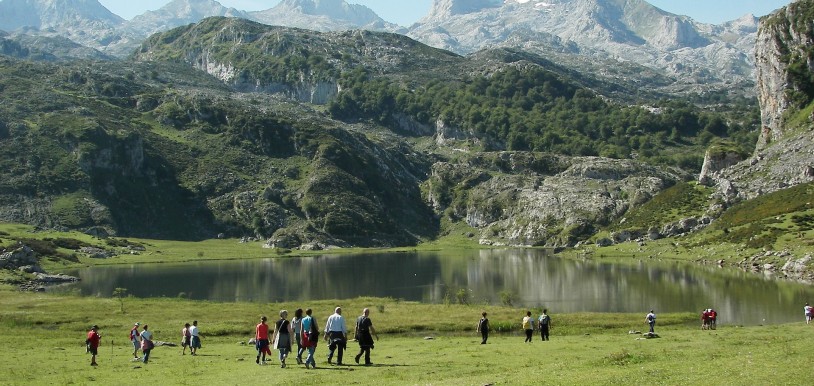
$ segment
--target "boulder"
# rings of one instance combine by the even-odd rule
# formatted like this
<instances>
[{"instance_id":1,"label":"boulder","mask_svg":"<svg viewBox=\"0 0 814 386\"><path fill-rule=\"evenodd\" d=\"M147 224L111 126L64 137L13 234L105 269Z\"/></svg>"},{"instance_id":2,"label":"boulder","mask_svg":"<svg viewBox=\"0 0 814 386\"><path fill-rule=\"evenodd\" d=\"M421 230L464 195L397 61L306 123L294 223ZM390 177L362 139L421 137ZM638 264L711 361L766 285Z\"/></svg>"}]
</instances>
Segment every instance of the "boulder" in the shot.
<instances>
[{"instance_id":1,"label":"boulder","mask_svg":"<svg viewBox=\"0 0 814 386\"><path fill-rule=\"evenodd\" d=\"M602 238L596 241L596 246L599 247L607 247L613 245L613 240L612 240L608 238Z\"/></svg>"},{"instance_id":2,"label":"boulder","mask_svg":"<svg viewBox=\"0 0 814 386\"><path fill-rule=\"evenodd\" d=\"M38 261L37 260L36 253L29 247L25 245L19 245L16 249L0 254L0 269L13 269L25 266L36 265Z\"/></svg>"}]
</instances>

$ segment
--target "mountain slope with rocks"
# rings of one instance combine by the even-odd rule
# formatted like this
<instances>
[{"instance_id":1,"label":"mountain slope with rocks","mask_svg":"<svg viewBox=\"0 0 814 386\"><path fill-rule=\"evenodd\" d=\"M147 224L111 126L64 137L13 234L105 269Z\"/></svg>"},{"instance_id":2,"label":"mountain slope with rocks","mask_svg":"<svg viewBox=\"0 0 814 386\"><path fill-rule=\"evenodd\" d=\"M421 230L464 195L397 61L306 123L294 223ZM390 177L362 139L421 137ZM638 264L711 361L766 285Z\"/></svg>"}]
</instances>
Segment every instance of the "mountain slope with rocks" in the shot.
<instances>
[{"instance_id":1,"label":"mountain slope with rocks","mask_svg":"<svg viewBox=\"0 0 814 386\"><path fill-rule=\"evenodd\" d=\"M0 107L0 204L2 220L124 236L194 239L225 235L267 239L268 246L286 248L411 245L448 234L451 223L465 228L482 244L569 246L593 235L598 224L606 224L667 188L692 177L687 171L625 156L630 151L619 151L620 159L597 157L592 147L611 142L614 149L663 147L681 156L704 130L720 130L712 116L682 104L666 104L658 110L609 102L580 84L601 84L534 56L505 50L464 57L423 45L402 35L361 31L325 33L265 25L236 18L213 17L151 37L129 61L46 64L3 59L0 92L9 103ZM518 132L514 134L488 131L487 122L534 119L543 108L557 114L550 119L569 119L572 132ZM590 140L599 133L588 123L605 116L642 123L665 134L630 131L606 127L607 140ZM513 149L538 142L541 147L573 142L565 154ZM670 141L668 132L680 121L695 122L684 132L675 132L685 144ZM455 103L471 103L476 114L457 117Z\"/></svg>"},{"instance_id":2,"label":"mountain slope with rocks","mask_svg":"<svg viewBox=\"0 0 814 386\"><path fill-rule=\"evenodd\" d=\"M667 13L642 0L618 1L611 0L483 1L473 2L458 0L436 0L431 12L410 29L407 35L431 45L463 54L498 46L511 46L542 54L571 67L619 78L623 77L636 78L633 73L614 73L614 67L622 67L627 63L649 68L675 78L676 83L660 88L668 92L700 92L706 89L734 89L749 94L754 78L753 48L758 20L752 16L745 16L739 20L716 26L698 23L687 17Z\"/></svg>"}]
</instances>

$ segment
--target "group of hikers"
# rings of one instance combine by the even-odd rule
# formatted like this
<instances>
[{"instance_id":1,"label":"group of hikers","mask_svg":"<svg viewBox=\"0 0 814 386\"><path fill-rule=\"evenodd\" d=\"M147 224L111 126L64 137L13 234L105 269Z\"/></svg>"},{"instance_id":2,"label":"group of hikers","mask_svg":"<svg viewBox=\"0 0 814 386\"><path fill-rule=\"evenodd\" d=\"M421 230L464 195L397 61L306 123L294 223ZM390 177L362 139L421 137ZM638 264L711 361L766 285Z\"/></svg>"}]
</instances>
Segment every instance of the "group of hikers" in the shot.
<instances>
[{"instance_id":1,"label":"group of hikers","mask_svg":"<svg viewBox=\"0 0 814 386\"><path fill-rule=\"evenodd\" d=\"M298 309L294 312L294 316L289 322L287 309L279 312L280 319L275 322L273 334L269 339L269 329L266 316L261 316L260 320L255 329L255 345L257 352L256 363L260 365L267 365L267 356L271 355L271 347L279 351L279 359L281 368L285 368L288 356L293 352L292 348L295 343L297 348L295 357L297 364L302 364L307 368L316 368L316 362L314 356L320 336L320 330L317 322L312 313L312 309L308 308L303 313L303 309ZM333 314L327 318L322 334L324 339L328 344L327 362L333 365L333 358L336 353L336 365L343 365L343 358L348 339L348 329L341 307L336 307ZM369 316L370 310L366 307L357 319L354 331L354 339L359 344L360 350L355 357L356 364L360 364L360 360L364 355L365 365L372 365L370 355L374 345L373 335L378 340L378 335ZM303 361L303 354L307 355Z\"/></svg>"},{"instance_id":2,"label":"group of hikers","mask_svg":"<svg viewBox=\"0 0 814 386\"><path fill-rule=\"evenodd\" d=\"M138 331L140 323L136 322L130 331L128 337L134 348L133 355L135 360L140 360L144 363L148 363L151 350L155 347L152 334L148 325L144 325L141 332ZM182 355L185 355L188 346L191 355L197 355L197 350L201 348L201 337L198 326L198 321L194 320L191 325L186 322L181 332L181 337ZM143 354L141 358L137 355L140 349Z\"/></svg>"},{"instance_id":3,"label":"group of hikers","mask_svg":"<svg viewBox=\"0 0 814 386\"><path fill-rule=\"evenodd\" d=\"M548 309L543 309L542 314L535 319L532 315L531 311L527 311L525 316L522 320L521 325L526 337L525 342L531 342L534 330L539 330L542 341L549 341L549 333L552 326L551 318L548 314ZM486 344L491 327L486 312L482 312L481 318L477 324L477 330L481 335L482 339L481 344Z\"/></svg>"},{"instance_id":4,"label":"group of hikers","mask_svg":"<svg viewBox=\"0 0 814 386\"><path fill-rule=\"evenodd\" d=\"M280 318L275 322L271 337L267 317L261 316L260 321L255 327L254 341L257 354L255 362L259 365L267 364L267 356L271 356L271 347L279 351L279 360L282 368L286 368L286 360L296 344L296 362L308 368L317 368L314 356L320 334L318 324L312 313L312 309L308 308L304 312L301 308L296 310L292 319L288 321L288 310L281 310L279 314ZM336 365L343 365L343 356L348 340L348 329L340 307L336 307L333 314L328 317L322 332L323 338L328 344L327 363L332 364L336 353ZM379 339L378 335L369 316L370 310L366 307L357 319L354 331L354 340L358 342L361 351L355 356L355 361L358 365L363 356L365 365L371 365L370 353L374 346L373 336ZM128 337L134 348L133 358L147 364L151 350L155 347L152 333L146 323L139 332L140 323L136 322L130 331ZM547 309L543 309L542 314L535 319L529 310L522 319L521 326L525 333L525 342L531 342L534 330L539 330L542 341L548 341L552 323ZM182 355L186 355L187 346L194 357L201 346L201 339L197 320L186 324L181 332ZM87 335L86 344L87 352L91 354L91 366L97 366L96 358L101 340L97 325L93 325ZM716 329L718 313L713 309L709 308L701 311L702 330ZM477 328L482 337L481 344L486 344L491 327L486 312L482 312ZM649 333L653 334L657 315L651 310L645 317L645 323L649 325ZM814 319L814 308L807 303L803 306L807 325ZM138 356L138 350L142 350L142 357Z\"/></svg>"},{"instance_id":5,"label":"group of hikers","mask_svg":"<svg viewBox=\"0 0 814 386\"><path fill-rule=\"evenodd\" d=\"M294 312L294 316L289 322L287 309L279 312L280 319L275 322L271 337L266 315L260 317L260 323L256 324L254 341L257 352L256 363L262 365L267 364L267 355L271 356L271 347L278 350L281 367L285 368L287 358L292 351L292 346L297 345L296 360L298 364L304 364L306 368L316 368L314 355L320 335L318 324L310 308L305 310L298 309ZM333 364L333 358L336 353L336 365L343 365L343 356L348 340L348 329L340 307L336 307L333 314L327 318L324 330L324 338L328 343L329 352L327 358L328 364ZM366 307L356 321L354 336L360 347L360 351L355 357L355 362L360 365L360 359L364 356L364 365L372 365L370 355L374 345L373 336L380 339L369 316L370 310ZM140 323L136 322L129 332L128 337L133 346L133 359L148 363L151 351L155 346L152 333L146 323L139 332ZM192 324L186 323L181 331L182 356L188 348L194 357L201 346L201 335L198 328L198 321L194 320ZM101 340L97 325L93 325L85 340L87 352L91 354L91 366L97 366L96 358ZM138 350L142 350L142 357L138 356ZM306 360L301 357L307 352Z\"/></svg>"},{"instance_id":6,"label":"group of hikers","mask_svg":"<svg viewBox=\"0 0 814 386\"><path fill-rule=\"evenodd\" d=\"M702 324L701 327L702 330L715 330L717 327L717 313L713 308L710 308L702 310L701 315Z\"/></svg>"}]
</instances>

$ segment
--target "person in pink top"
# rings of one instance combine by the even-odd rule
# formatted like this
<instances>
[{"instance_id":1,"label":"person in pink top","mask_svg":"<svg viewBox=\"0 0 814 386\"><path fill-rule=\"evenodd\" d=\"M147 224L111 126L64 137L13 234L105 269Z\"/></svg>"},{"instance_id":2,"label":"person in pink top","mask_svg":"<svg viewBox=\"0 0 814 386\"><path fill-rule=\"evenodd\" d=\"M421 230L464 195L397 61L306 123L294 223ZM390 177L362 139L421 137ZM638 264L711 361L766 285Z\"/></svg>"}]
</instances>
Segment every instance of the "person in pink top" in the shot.
<instances>
[{"instance_id":1,"label":"person in pink top","mask_svg":"<svg viewBox=\"0 0 814 386\"><path fill-rule=\"evenodd\" d=\"M269 326L266 324L267 320L267 316L262 316L259 324L256 325L255 343L258 353L256 359L256 364L266 364L266 354L271 355L269 344ZM262 363L261 360L261 354L262 356Z\"/></svg>"}]
</instances>

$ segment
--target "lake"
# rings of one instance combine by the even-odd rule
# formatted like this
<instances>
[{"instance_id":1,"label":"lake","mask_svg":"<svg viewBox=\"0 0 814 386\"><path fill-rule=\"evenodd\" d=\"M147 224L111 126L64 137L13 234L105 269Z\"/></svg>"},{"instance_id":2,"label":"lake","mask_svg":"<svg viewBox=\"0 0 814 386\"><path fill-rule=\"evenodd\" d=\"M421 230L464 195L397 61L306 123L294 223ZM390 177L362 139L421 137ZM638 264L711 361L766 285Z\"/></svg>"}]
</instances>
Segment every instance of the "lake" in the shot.
<instances>
[{"instance_id":1,"label":"lake","mask_svg":"<svg viewBox=\"0 0 814 386\"><path fill-rule=\"evenodd\" d=\"M139 297L182 297L220 301L293 302L302 301L305 308L309 299L344 299L362 296L387 297L431 303L455 302L462 289L471 304L500 305L505 298L512 298L514 305L524 307L547 307L551 313L590 312L631 312L644 314L652 308L658 313L675 312L697 312L710 307L719 312L719 324L757 325L802 321L804 303L814 299L814 287L797 283L770 279L753 274L715 267L646 261L630 264L618 264L592 260L575 260L563 259L538 249L502 249L403 253L381 252L346 255L327 254L314 257L216 261L189 263L91 267L66 273L81 277L82 282L59 288L78 291L83 295L109 297L116 287L127 288L129 294Z\"/></svg>"}]
</instances>

